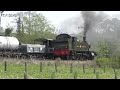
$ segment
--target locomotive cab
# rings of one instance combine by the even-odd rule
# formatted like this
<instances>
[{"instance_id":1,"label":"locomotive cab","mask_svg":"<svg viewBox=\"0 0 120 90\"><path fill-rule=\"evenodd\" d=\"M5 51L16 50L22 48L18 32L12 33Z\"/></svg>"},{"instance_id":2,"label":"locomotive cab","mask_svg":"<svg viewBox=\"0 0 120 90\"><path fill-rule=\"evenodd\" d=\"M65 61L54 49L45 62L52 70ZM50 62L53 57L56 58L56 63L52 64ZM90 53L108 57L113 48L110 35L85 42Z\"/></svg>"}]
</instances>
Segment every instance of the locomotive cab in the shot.
<instances>
[{"instance_id":1,"label":"locomotive cab","mask_svg":"<svg viewBox=\"0 0 120 90\"><path fill-rule=\"evenodd\" d=\"M53 52L54 56L59 57L63 59L66 59L68 55L69 57L72 53L72 51L74 51L75 44L77 39L75 35L61 34L56 37L56 40L53 41L54 45L54 54Z\"/></svg>"}]
</instances>

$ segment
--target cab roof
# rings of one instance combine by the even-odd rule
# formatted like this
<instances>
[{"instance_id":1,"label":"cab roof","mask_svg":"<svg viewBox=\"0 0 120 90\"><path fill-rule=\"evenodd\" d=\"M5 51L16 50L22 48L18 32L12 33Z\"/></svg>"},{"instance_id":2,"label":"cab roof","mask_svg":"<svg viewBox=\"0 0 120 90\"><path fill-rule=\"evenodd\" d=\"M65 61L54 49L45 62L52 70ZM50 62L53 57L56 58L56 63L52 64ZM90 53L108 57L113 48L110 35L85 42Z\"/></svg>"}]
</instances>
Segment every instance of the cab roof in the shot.
<instances>
[{"instance_id":1,"label":"cab roof","mask_svg":"<svg viewBox=\"0 0 120 90\"><path fill-rule=\"evenodd\" d=\"M57 37L63 35L65 35L71 37L78 37L74 34L68 34L65 33L57 35Z\"/></svg>"},{"instance_id":2,"label":"cab roof","mask_svg":"<svg viewBox=\"0 0 120 90\"><path fill-rule=\"evenodd\" d=\"M53 39L49 39L43 38L39 38L34 40L35 41L42 42L49 41L53 41Z\"/></svg>"}]
</instances>

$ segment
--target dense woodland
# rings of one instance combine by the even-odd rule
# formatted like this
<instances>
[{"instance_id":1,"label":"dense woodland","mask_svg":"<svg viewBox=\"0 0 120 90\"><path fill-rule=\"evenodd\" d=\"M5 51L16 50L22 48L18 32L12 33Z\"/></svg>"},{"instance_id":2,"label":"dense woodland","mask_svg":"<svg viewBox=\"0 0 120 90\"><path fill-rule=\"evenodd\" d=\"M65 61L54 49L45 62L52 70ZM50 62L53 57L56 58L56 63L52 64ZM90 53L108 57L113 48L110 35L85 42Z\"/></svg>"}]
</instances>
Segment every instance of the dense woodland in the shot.
<instances>
[{"instance_id":1,"label":"dense woodland","mask_svg":"<svg viewBox=\"0 0 120 90\"><path fill-rule=\"evenodd\" d=\"M91 50L94 51L96 51L98 55L96 59L97 64L100 66L103 64L108 64L112 66L116 65L120 67L120 39L119 41L120 35L120 20L116 19L118 18L115 18L111 19L107 19L103 22L94 30L88 32L87 35L87 40L91 46ZM21 43L34 43L33 40L37 38L51 38L51 39L55 38L56 34L55 32L58 31L55 27L56 26L51 25L47 20L42 14L38 14L35 12L33 12L30 17L28 16L23 15L22 23L20 17L15 18L17 23L17 29L15 32L12 27L9 27L5 29L5 35L8 36L14 36L18 38ZM80 38L77 38L81 40L81 38L80 36L84 33L80 32L76 35Z\"/></svg>"}]
</instances>

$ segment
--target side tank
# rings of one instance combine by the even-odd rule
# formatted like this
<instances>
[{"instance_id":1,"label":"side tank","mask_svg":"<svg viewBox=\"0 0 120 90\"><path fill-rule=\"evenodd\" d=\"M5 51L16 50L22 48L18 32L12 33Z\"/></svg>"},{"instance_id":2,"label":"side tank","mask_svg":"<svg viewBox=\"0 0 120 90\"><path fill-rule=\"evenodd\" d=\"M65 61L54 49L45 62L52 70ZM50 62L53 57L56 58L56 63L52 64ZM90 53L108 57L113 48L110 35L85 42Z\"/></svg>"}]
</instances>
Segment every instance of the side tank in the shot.
<instances>
[{"instance_id":1,"label":"side tank","mask_svg":"<svg viewBox=\"0 0 120 90\"><path fill-rule=\"evenodd\" d=\"M13 37L4 36L0 36L0 49L9 50L14 50L18 49L19 45L19 42L17 38Z\"/></svg>"}]
</instances>

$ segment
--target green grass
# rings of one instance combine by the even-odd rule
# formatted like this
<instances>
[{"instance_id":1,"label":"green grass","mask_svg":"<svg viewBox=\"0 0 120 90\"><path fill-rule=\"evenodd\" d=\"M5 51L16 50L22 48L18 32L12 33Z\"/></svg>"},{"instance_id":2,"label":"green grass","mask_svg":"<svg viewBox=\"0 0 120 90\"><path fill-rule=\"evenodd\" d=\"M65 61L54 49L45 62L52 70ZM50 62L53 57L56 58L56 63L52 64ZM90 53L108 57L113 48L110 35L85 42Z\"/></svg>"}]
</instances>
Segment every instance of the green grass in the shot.
<instances>
[{"instance_id":1,"label":"green grass","mask_svg":"<svg viewBox=\"0 0 120 90\"><path fill-rule=\"evenodd\" d=\"M92 66L85 64L85 73L83 73L83 66L81 65L84 65L76 62L73 62L73 71L74 72L70 73L70 62L63 61L59 62L59 65L57 67L57 73L55 70L54 62L53 62L48 65L48 62L43 61L42 66L43 66L42 68L42 72L40 72L40 62L35 63L31 62L32 63L28 62L27 63L27 73L28 79L51 79L51 75L54 71L55 73L55 79L74 79L74 73L77 72L77 79L96 79L96 73L94 73L94 70ZM18 64L16 63L11 63L9 60L7 63L7 70L5 73L4 68L4 62L0 63L0 79L24 79L24 76L25 66L24 62ZM112 68L106 67L106 71L104 74L104 68L102 68L96 67L95 71L98 72L99 72L99 79L113 79L115 78L114 73L114 69ZM117 78L120 79L120 69L115 70L117 71Z\"/></svg>"}]
</instances>

